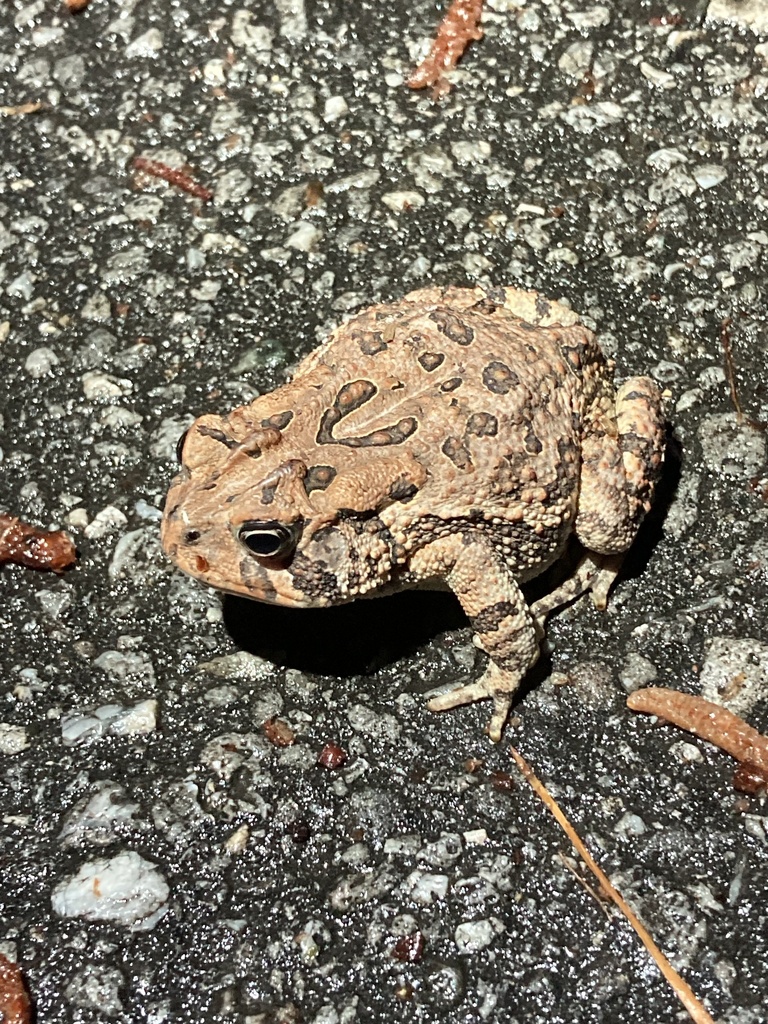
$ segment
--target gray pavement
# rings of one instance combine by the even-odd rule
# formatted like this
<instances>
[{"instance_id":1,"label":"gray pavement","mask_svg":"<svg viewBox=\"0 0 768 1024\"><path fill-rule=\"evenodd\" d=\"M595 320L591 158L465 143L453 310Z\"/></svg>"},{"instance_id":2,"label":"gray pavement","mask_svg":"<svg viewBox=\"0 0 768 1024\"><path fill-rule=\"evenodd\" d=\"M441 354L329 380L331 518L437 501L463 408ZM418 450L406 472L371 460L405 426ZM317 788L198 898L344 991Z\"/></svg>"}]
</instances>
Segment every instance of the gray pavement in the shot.
<instances>
[{"instance_id":1,"label":"gray pavement","mask_svg":"<svg viewBox=\"0 0 768 1024\"><path fill-rule=\"evenodd\" d=\"M562 834L514 769L507 749L484 738L485 706L434 716L424 709L424 692L481 670L467 624L448 595L409 594L312 614L224 601L173 571L158 547L158 521L179 435L194 414L224 411L281 382L287 370L351 310L429 284L511 283L566 300L593 322L622 375L651 371L669 391L670 457L657 511L643 531L605 615L582 601L552 621L547 652L518 703L508 733L556 795L592 850L718 1022L757 1024L768 1019L768 844L765 801L734 792L732 758L676 729L632 716L625 694L648 682L713 695L768 731L766 254L768 250L768 18L763 2L486 2L485 39L471 46L441 103L402 84L438 21L441 4L291 0L261 3L95 0L76 18L54 0L5 0L0 11L0 107L41 103L34 113L0 111L0 509L73 533L81 555L78 567L59 578L7 565L0 574L0 951L22 963L40 1024L104 1022L447 1022L669 1024L686 1016L622 917L596 903L561 858L582 870ZM184 167L214 194L209 203L132 168L136 156ZM275 714L297 734L294 745L276 748L261 728ZM327 743L348 753L343 767L316 766Z\"/></svg>"}]
</instances>

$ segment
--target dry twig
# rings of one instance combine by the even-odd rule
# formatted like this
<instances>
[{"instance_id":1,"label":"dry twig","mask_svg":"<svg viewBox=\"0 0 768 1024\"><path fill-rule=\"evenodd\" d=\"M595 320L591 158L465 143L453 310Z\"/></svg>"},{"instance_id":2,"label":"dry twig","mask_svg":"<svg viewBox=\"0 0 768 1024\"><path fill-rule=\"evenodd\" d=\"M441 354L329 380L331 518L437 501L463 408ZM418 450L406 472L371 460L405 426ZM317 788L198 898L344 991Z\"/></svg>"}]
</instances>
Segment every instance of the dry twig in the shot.
<instances>
[{"instance_id":1,"label":"dry twig","mask_svg":"<svg viewBox=\"0 0 768 1024\"><path fill-rule=\"evenodd\" d=\"M482 38L483 33L479 24L484 0L453 0L438 28L436 36L426 57L414 70L407 80L407 85L414 90L431 86L435 86L435 96L448 92L449 86L442 73L455 67L470 41Z\"/></svg>"},{"instance_id":2,"label":"dry twig","mask_svg":"<svg viewBox=\"0 0 768 1024\"><path fill-rule=\"evenodd\" d=\"M40 100L12 106L0 106L0 115L5 116L15 116L26 115L37 112L43 108L43 104Z\"/></svg>"},{"instance_id":3,"label":"dry twig","mask_svg":"<svg viewBox=\"0 0 768 1024\"><path fill-rule=\"evenodd\" d=\"M0 514L0 565L5 562L12 562L29 568L54 571L58 573L74 565L77 556L75 545L67 533L63 531L47 531L23 522L16 517Z\"/></svg>"},{"instance_id":4,"label":"dry twig","mask_svg":"<svg viewBox=\"0 0 768 1024\"><path fill-rule=\"evenodd\" d=\"M6 1024L29 1024L30 1018L30 1002L19 967L0 953L0 1019Z\"/></svg>"},{"instance_id":5,"label":"dry twig","mask_svg":"<svg viewBox=\"0 0 768 1024\"><path fill-rule=\"evenodd\" d=\"M749 725L744 720L727 709L702 697L660 687L650 687L633 692L627 699L627 704L632 710L656 715L721 748L741 762L748 762L764 772L768 770L768 738Z\"/></svg>"},{"instance_id":6,"label":"dry twig","mask_svg":"<svg viewBox=\"0 0 768 1024\"><path fill-rule=\"evenodd\" d=\"M179 169L173 168L161 162L142 157L136 157L133 161L133 168L151 176L159 178L206 202L210 201L213 197L213 191L197 183L185 172Z\"/></svg>"},{"instance_id":7,"label":"dry twig","mask_svg":"<svg viewBox=\"0 0 768 1024\"><path fill-rule=\"evenodd\" d=\"M719 335L724 354L726 375L728 380L732 400L737 416L737 422L742 423L743 413L738 396L736 381L730 329L732 325L732 320L729 316L721 321Z\"/></svg>"},{"instance_id":8,"label":"dry twig","mask_svg":"<svg viewBox=\"0 0 768 1024\"><path fill-rule=\"evenodd\" d=\"M715 1024L714 1020L689 986L674 969L633 910L610 882L570 823L562 810L522 756L514 747L510 747L510 752L525 778L561 827L584 862L598 880L604 892L615 904L633 928L695 1024Z\"/></svg>"}]
</instances>

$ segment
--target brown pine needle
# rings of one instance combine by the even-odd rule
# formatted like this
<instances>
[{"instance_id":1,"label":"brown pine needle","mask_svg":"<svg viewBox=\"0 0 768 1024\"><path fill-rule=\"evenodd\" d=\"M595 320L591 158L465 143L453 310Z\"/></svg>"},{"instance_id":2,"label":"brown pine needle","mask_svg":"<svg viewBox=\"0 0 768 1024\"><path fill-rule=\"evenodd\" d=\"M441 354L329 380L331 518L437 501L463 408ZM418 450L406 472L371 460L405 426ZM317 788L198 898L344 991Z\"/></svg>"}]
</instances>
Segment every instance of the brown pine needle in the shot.
<instances>
[{"instance_id":1,"label":"brown pine needle","mask_svg":"<svg viewBox=\"0 0 768 1024\"><path fill-rule=\"evenodd\" d=\"M602 888L629 922L695 1024L717 1024L689 986L674 969L633 910L611 883L606 875L598 865L555 800L522 756L514 747L510 747L510 752L525 778L564 831L581 858L598 880Z\"/></svg>"},{"instance_id":2,"label":"brown pine needle","mask_svg":"<svg viewBox=\"0 0 768 1024\"><path fill-rule=\"evenodd\" d=\"M732 402L736 412L737 422L741 424L743 417L743 411L739 402L731 338L732 318L726 318L721 321L719 335L724 354L726 376L729 384Z\"/></svg>"},{"instance_id":3,"label":"brown pine needle","mask_svg":"<svg viewBox=\"0 0 768 1024\"><path fill-rule=\"evenodd\" d=\"M587 892L591 895L608 920L611 921L611 914L605 902L605 894L601 895L594 887L590 885L579 871L575 865L562 851L558 851L561 860L564 866Z\"/></svg>"}]
</instances>

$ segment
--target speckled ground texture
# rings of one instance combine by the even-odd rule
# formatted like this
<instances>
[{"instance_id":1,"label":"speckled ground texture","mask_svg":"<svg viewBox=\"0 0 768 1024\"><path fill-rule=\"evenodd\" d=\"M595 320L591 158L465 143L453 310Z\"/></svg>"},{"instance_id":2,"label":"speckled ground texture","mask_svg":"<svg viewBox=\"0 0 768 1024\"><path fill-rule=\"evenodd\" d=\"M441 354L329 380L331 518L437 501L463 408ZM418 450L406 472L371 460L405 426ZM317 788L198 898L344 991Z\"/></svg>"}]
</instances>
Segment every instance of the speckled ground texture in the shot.
<instances>
[{"instance_id":1,"label":"speckled ground texture","mask_svg":"<svg viewBox=\"0 0 768 1024\"><path fill-rule=\"evenodd\" d=\"M481 671L468 626L451 598L415 594L313 614L225 601L174 572L158 548L158 521L179 435L194 414L226 410L281 382L287 370L350 311L431 283L516 283L568 301L594 323L623 375L651 371L666 387L674 440L656 514L643 531L607 614L580 602L552 622L546 654L520 699L508 734L547 782L606 869L719 1022L759 1024L768 987L768 832L765 803L735 794L729 756L624 708L627 691L650 682L713 695L768 730L766 306L763 293L768 249L768 18L761 4L488 0L482 40L465 55L450 95L438 104L402 84L438 21L441 4L279 0L273 3L95 0L75 18L51 0L5 0L0 11L0 106L42 102L37 113L0 113L0 508L74 534L80 564L61 578L8 566L1 571L0 812L0 951L21 961L41 1024L100 1022L550 1022L671 1024L686 1017L625 921L596 902L564 864L569 845L500 747L485 739L486 706L433 716L424 709L424 692ZM209 204L131 168L136 155L184 166L215 194ZM293 746L275 748L261 726L276 714L297 733ZM348 752L346 765L331 771L315 764L328 742ZM730 390L721 325L728 319L739 419Z\"/></svg>"}]
</instances>

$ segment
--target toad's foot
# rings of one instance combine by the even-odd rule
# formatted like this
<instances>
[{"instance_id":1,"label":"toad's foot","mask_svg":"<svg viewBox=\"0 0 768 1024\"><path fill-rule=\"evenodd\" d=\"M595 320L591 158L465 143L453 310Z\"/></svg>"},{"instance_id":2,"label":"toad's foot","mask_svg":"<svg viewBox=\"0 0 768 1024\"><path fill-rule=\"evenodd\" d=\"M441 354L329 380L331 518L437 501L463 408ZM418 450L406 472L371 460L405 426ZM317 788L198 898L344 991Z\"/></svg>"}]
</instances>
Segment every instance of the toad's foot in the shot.
<instances>
[{"instance_id":1,"label":"toad's foot","mask_svg":"<svg viewBox=\"0 0 768 1024\"><path fill-rule=\"evenodd\" d=\"M531 612L542 634L545 621L552 612L590 590L594 606L603 612L606 608L610 589L621 567L624 555L602 556L587 551L573 575L555 590L531 605Z\"/></svg>"},{"instance_id":2,"label":"toad's foot","mask_svg":"<svg viewBox=\"0 0 768 1024\"><path fill-rule=\"evenodd\" d=\"M520 677L514 673L502 670L491 661L481 679L474 683L454 687L445 693L431 699L426 706L432 711L442 711L489 698L493 700L493 712L487 728L488 735L492 741L498 743L501 739L502 732L507 720L514 694L520 682Z\"/></svg>"}]
</instances>

